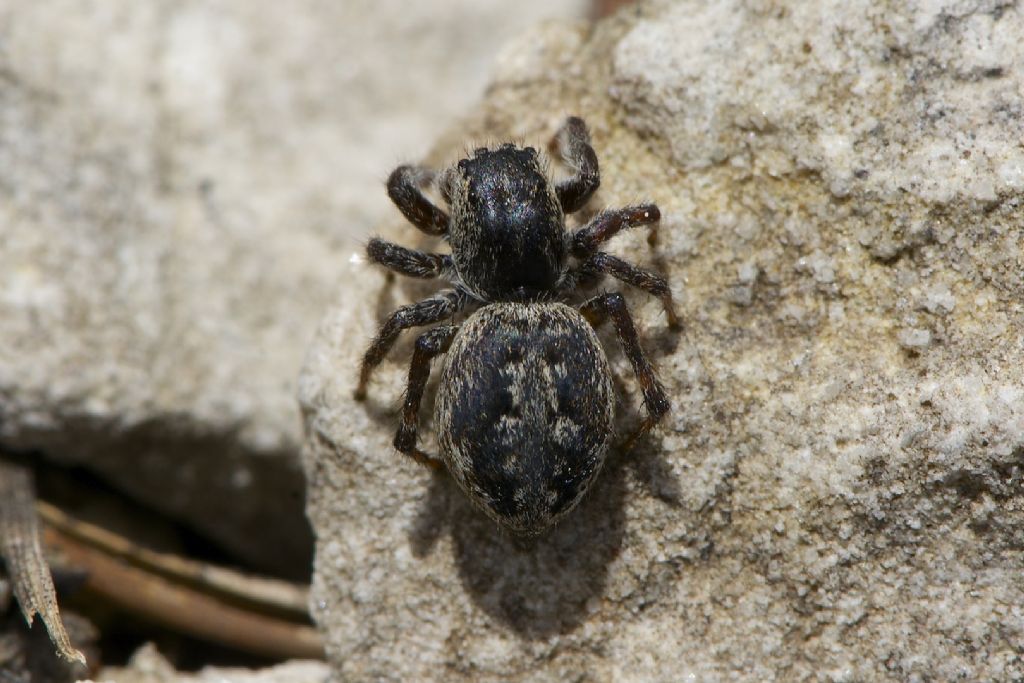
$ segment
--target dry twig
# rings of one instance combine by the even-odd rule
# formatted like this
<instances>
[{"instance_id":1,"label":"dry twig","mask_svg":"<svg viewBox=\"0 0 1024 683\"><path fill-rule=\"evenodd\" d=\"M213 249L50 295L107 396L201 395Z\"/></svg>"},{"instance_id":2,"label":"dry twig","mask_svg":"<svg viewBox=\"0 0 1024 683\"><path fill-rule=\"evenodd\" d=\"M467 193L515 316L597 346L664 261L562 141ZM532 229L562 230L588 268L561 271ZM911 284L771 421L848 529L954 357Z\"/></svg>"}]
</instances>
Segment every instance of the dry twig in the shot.
<instances>
[{"instance_id":1,"label":"dry twig","mask_svg":"<svg viewBox=\"0 0 1024 683\"><path fill-rule=\"evenodd\" d=\"M308 587L284 581L255 576L218 566L191 560L177 555L150 550L104 528L74 518L49 503L37 501L36 508L41 520L61 534L146 571L169 579L175 583L194 587L201 591L256 611L286 615L299 619L308 619L309 594Z\"/></svg>"},{"instance_id":2,"label":"dry twig","mask_svg":"<svg viewBox=\"0 0 1024 683\"><path fill-rule=\"evenodd\" d=\"M59 614L55 591L49 567L42 554L35 508L35 491L31 472L25 467L0 461L0 550L5 560L15 596L27 621L31 625L36 614L40 616L59 655L66 660L87 664L84 655L72 646Z\"/></svg>"},{"instance_id":3,"label":"dry twig","mask_svg":"<svg viewBox=\"0 0 1024 683\"><path fill-rule=\"evenodd\" d=\"M280 581L256 577L146 549L104 529L72 518L51 505L39 503L40 516L48 523L43 536L47 547L63 558L68 565L86 571L83 589L123 609L180 632L263 656L289 658L323 658L323 644L315 628L294 619L308 619L307 588ZM286 613L290 618L274 616Z\"/></svg>"}]
</instances>

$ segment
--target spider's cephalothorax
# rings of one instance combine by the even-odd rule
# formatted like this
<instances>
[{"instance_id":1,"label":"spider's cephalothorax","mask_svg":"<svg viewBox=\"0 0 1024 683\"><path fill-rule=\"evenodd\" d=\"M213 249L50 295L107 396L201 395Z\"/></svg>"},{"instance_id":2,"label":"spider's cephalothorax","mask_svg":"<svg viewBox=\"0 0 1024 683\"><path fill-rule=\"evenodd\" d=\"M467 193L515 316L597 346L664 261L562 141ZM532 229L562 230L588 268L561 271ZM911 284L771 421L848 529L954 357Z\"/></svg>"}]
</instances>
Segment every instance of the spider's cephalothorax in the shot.
<instances>
[{"instance_id":1,"label":"spider's cephalothorax","mask_svg":"<svg viewBox=\"0 0 1024 683\"><path fill-rule=\"evenodd\" d=\"M639 382L648 415L626 444L650 430L669 409L669 401L639 343L632 320L621 294L609 293L592 298L577 309L556 300L583 281L607 274L661 298L671 327L678 326L666 280L597 249L621 229L656 223L661 214L653 204L603 212L582 228L569 234L564 227L564 215L579 210L599 186L598 162L582 119L569 117L553 141L574 173L558 185L549 182L544 161L535 149L506 144L496 149L479 149L443 173L438 187L451 208L451 217L427 199L420 189L436 177L423 167L401 166L388 179L388 194L402 212L420 230L449 239L452 255L414 251L376 238L368 244L368 258L406 276L448 279L453 286L417 303L401 307L387 319L364 357L355 397L362 400L371 373L403 329L449 320L471 301L482 306L461 325L445 324L424 332L416 341L396 448L427 466L445 466L472 501L494 520L513 533L533 536L546 530L578 503L600 470L611 440L614 401L608 363L593 328L610 319ZM446 353L435 413L441 460L420 451L416 444L418 413L433 357Z\"/></svg>"},{"instance_id":2,"label":"spider's cephalothorax","mask_svg":"<svg viewBox=\"0 0 1024 683\"><path fill-rule=\"evenodd\" d=\"M532 294L553 290L565 273L568 253L562 208L534 149L506 144L495 150L477 149L472 158L462 160L446 172L442 180L443 193L450 203L452 215L448 233L455 268L463 285L478 298L488 301L528 297Z\"/></svg>"}]
</instances>

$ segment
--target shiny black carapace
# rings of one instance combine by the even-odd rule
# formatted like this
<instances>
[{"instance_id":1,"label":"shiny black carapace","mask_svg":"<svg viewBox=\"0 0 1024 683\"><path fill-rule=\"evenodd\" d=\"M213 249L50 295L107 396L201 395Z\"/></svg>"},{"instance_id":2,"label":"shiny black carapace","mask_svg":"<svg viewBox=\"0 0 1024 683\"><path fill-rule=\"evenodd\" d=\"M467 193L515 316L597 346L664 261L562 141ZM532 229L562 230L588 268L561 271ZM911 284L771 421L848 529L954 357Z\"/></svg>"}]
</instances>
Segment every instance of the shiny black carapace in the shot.
<instances>
[{"instance_id":1,"label":"shiny black carapace","mask_svg":"<svg viewBox=\"0 0 1024 683\"><path fill-rule=\"evenodd\" d=\"M610 319L639 381L648 415L627 443L650 430L669 409L669 401L639 343L632 318L620 293L603 293L575 308L561 302L571 291L606 274L662 299L670 327L679 327L666 279L598 250L601 244L623 229L657 223L661 213L653 203L604 212L573 233L565 229L565 214L580 210L600 185L598 162L582 119L570 116L552 141L573 175L556 185L549 179L546 158L531 147L504 144L495 149L480 148L439 175L421 166L400 166L389 176L388 194L407 219L421 231L447 239L451 255L414 251L380 239L371 239L367 249L369 259L406 276L445 279L453 285L420 302L399 308L387 319L364 356L355 398L364 399L369 377L403 329L446 321L470 303L479 307L462 325L444 324L421 334L415 345L401 422L394 441L396 449L433 468L444 465L475 504L503 527L517 535L539 535L576 506L600 470L613 435L614 398L608 362L593 328ZM434 416L442 456L440 460L416 448L418 413L432 358L446 353ZM451 210L446 214L422 193L434 182Z\"/></svg>"}]
</instances>

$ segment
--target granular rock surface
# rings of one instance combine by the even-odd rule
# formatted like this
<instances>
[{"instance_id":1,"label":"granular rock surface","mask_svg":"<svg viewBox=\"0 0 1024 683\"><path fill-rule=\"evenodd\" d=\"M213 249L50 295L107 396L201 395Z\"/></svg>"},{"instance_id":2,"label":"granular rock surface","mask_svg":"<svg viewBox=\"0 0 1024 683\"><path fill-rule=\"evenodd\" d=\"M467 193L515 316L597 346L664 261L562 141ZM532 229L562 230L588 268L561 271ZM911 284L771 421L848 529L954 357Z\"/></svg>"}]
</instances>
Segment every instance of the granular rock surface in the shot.
<instances>
[{"instance_id":1,"label":"granular rock surface","mask_svg":"<svg viewBox=\"0 0 1024 683\"><path fill-rule=\"evenodd\" d=\"M650 199L664 214L655 246L639 231L614 238L607 250L666 274L672 282L686 331L670 334L657 301L610 280L600 287L624 292L675 408L657 430L628 453L616 452L582 506L532 548L518 547L471 507L447 476L426 471L391 448L414 333L407 333L375 375L366 403L352 401L358 361L374 330L393 307L425 296L434 285L389 278L363 263L349 265L353 287L367 296L339 300L324 320L299 384L307 430L305 464L310 483L309 513L317 534L315 609L341 680L715 681L1012 680L1024 679L1024 365L1024 156L1020 93L1024 90L1024 13L1017 4L993 2L877 3L855 1L803 4L666 2L641 4L593 27L550 25L508 45L485 101L437 145L427 161L450 164L474 141L511 138L543 146L567 114L580 114L589 122L602 167L602 188L584 213ZM640 419L636 382L612 335L603 334L620 396L618 427L624 433ZM381 231L409 246L438 247L397 218ZM435 448L425 408L424 447Z\"/></svg>"}]
</instances>

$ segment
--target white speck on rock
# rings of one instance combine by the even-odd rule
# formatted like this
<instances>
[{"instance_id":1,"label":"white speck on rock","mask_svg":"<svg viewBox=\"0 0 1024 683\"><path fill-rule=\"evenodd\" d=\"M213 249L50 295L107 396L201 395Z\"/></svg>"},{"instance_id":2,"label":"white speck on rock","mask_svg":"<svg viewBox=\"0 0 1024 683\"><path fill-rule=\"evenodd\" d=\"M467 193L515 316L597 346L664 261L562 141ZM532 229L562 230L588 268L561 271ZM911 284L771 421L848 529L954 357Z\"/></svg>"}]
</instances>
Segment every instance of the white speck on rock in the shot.
<instances>
[{"instance_id":1,"label":"white speck on rock","mask_svg":"<svg viewBox=\"0 0 1024 683\"><path fill-rule=\"evenodd\" d=\"M926 292L923 301L924 308L929 312L935 314L947 314L953 311L956 303L956 300L948 286L944 284L938 284L929 288Z\"/></svg>"},{"instance_id":2,"label":"white speck on rock","mask_svg":"<svg viewBox=\"0 0 1024 683\"><path fill-rule=\"evenodd\" d=\"M920 350L930 345L932 340L932 334L930 330L919 328L907 328L899 332L899 341L900 345L907 349Z\"/></svg>"}]
</instances>

